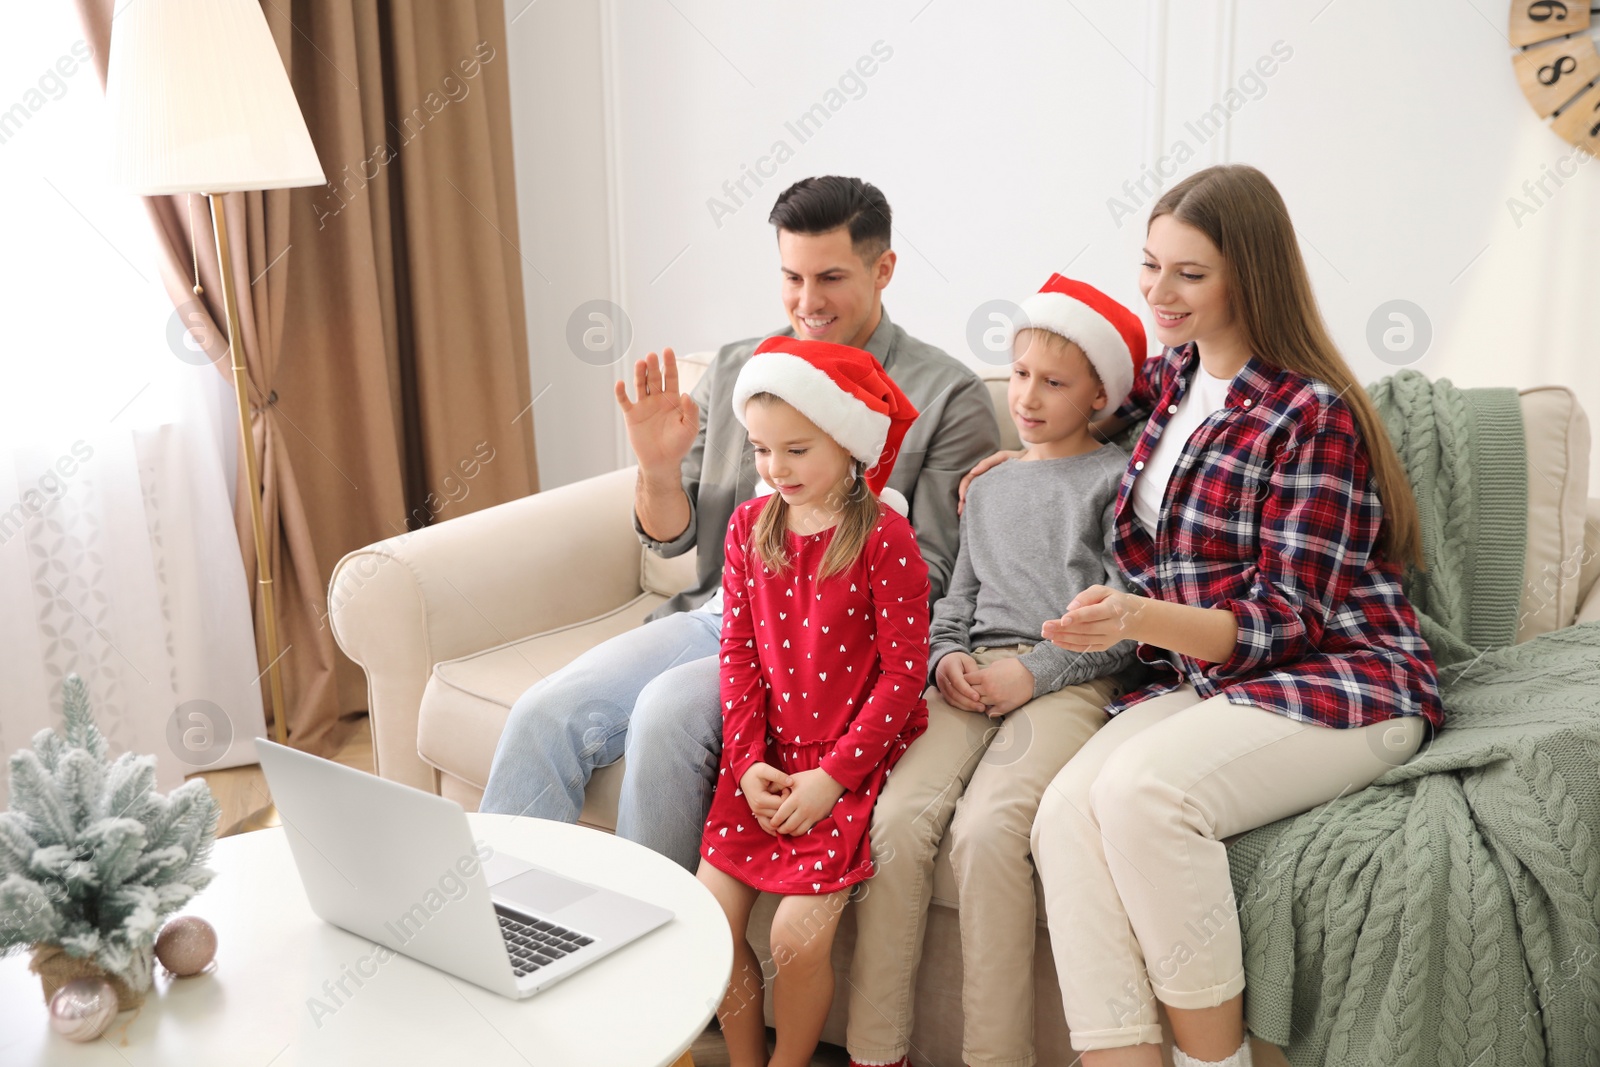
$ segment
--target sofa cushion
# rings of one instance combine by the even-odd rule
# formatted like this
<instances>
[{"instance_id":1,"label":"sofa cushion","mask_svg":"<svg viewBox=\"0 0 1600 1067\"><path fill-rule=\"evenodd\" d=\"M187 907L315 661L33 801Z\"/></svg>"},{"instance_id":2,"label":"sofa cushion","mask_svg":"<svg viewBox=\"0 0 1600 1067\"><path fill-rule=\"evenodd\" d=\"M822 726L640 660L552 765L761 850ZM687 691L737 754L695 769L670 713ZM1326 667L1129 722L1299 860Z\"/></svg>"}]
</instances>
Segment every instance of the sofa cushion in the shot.
<instances>
[{"instance_id":1,"label":"sofa cushion","mask_svg":"<svg viewBox=\"0 0 1600 1067\"><path fill-rule=\"evenodd\" d=\"M1020 448L1021 444L1015 424L1008 413L1007 395L1011 368L1007 367L984 367L979 373L989 391L999 425L1002 449L1012 450Z\"/></svg>"},{"instance_id":2,"label":"sofa cushion","mask_svg":"<svg viewBox=\"0 0 1600 1067\"><path fill-rule=\"evenodd\" d=\"M1594 596L1594 590L1600 583L1600 499L1590 498L1587 505L1583 564L1580 569L1579 610L1578 622L1595 621L1600 618L1600 597Z\"/></svg>"},{"instance_id":3,"label":"sofa cushion","mask_svg":"<svg viewBox=\"0 0 1600 1067\"><path fill-rule=\"evenodd\" d=\"M1528 546L1516 642L1568 626L1575 620L1585 561L1585 522L1588 499L1590 434L1587 418L1571 390L1554 385L1521 391L1529 468L1529 507Z\"/></svg>"},{"instance_id":4,"label":"sofa cushion","mask_svg":"<svg viewBox=\"0 0 1600 1067\"><path fill-rule=\"evenodd\" d=\"M563 667L589 648L638 625L644 615L664 601L660 596L644 594L606 615L435 665L419 708L418 754L432 766L479 789L485 785L499 739L513 703L539 679ZM620 782L620 766L614 773L594 776L581 821L607 829L615 828L615 801Z\"/></svg>"},{"instance_id":5,"label":"sofa cushion","mask_svg":"<svg viewBox=\"0 0 1600 1067\"><path fill-rule=\"evenodd\" d=\"M647 548L641 546L642 558L640 573L641 588L645 593L667 599L694 585L697 578L697 549L692 548L683 554L668 559Z\"/></svg>"}]
</instances>

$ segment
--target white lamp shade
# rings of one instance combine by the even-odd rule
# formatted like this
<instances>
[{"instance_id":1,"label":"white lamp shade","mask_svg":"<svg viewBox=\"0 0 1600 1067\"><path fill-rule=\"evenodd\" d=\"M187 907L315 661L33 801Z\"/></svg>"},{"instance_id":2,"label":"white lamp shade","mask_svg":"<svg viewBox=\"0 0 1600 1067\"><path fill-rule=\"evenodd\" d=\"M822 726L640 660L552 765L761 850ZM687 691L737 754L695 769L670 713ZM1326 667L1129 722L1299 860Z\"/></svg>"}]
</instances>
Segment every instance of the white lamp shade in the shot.
<instances>
[{"instance_id":1,"label":"white lamp shade","mask_svg":"<svg viewBox=\"0 0 1600 1067\"><path fill-rule=\"evenodd\" d=\"M106 93L113 126L113 180L141 195L257 190L325 184L325 177L275 43L258 0L133 0L122 5L112 24Z\"/></svg>"}]
</instances>

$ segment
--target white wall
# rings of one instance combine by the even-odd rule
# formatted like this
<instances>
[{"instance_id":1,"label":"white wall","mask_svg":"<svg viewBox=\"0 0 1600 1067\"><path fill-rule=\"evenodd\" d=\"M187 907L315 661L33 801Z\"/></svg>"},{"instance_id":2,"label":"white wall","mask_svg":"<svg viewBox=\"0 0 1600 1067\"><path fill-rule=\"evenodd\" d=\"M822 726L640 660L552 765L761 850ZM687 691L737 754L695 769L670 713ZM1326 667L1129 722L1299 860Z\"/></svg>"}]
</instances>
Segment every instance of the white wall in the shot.
<instances>
[{"instance_id":1,"label":"white wall","mask_svg":"<svg viewBox=\"0 0 1600 1067\"><path fill-rule=\"evenodd\" d=\"M506 0L507 41L518 212L531 367L532 412L542 488L550 488L619 467L617 430L610 396L614 368L575 358L565 338L571 312L587 301L610 298L614 290L613 215L609 195L605 46L602 5L592 0Z\"/></svg>"},{"instance_id":2,"label":"white wall","mask_svg":"<svg viewBox=\"0 0 1600 1067\"><path fill-rule=\"evenodd\" d=\"M1586 165L1517 225L1506 205L1526 182L1572 154L1526 107L1510 70L1505 0L1479 5L1452 0L1397 5L1379 0L1185 0L1181 3L907 0L868 5L827 2L775 9L720 0L541 0L512 26L512 42L513 82L524 248L552 279L529 281L535 389L558 383L535 408L545 487L625 463L609 391L613 370L579 362L563 341L567 317L581 301L606 294L623 307L636 333L626 362L652 348L704 349L782 325L770 203L789 182L813 173L859 174L883 188L895 211L899 269L885 304L910 331L977 365L967 339L969 317L989 298L1020 299L1056 269L1085 278L1132 304L1144 216L1161 187L1211 162L1250 161L1273 177L1292 212L1324 311L1342 348L1364 381L1393 372L1367 345L1368 318L1388 299L1412 300L1432 322L1433 340L1416 369L1464 385L1566 383L1600 416L1600 378L1586 344L1600 279L1600 165ZM818 102L837 105L824 126L803 142L788 125ZM830 102L827 92L877 46L872 75ZM1234 88L1236 110L1216 133L1195 123ZM735 201L722 188L762 164L766 174ZM770 162L780 140L793 157ZM527 1L508 0L508 18Z\"/></svg>"},{"instance_id":3,"label":"white wall","mask_svg":"<svg viewBox=\"0 0 1600 1067\"><path fill-rule=\"evenodd\" d=\"M1591 417L1600 418L1600 370L1596 370L1594 317L1600 306L1600 166L1545 129L1515 85L1505 36L1508 3L1433 2L1396 4L1373 0L1338 0L1310 22L1322 0L1285 12L1267 0L1239 0L1234 70L1280 37L1295 50L1265 96L1237 114L1231 140L1232 158L1263 167L1283 192L1305 244L1317 292L1336 338L1364 381L1394 370L1373 356L1364 336L1372 309L1393 298L1409 299L1424 309L1434 328L1432 345L1414 367L1462 386L1564 384L1574 388ZM1537 206L1521 187L1557 165L1574 175ZM1514 195L1533 211L1515 219L1507 204ZM1591 495L1600 495L1599 468L1591 470Z\"/></svg>"}]
</instances>

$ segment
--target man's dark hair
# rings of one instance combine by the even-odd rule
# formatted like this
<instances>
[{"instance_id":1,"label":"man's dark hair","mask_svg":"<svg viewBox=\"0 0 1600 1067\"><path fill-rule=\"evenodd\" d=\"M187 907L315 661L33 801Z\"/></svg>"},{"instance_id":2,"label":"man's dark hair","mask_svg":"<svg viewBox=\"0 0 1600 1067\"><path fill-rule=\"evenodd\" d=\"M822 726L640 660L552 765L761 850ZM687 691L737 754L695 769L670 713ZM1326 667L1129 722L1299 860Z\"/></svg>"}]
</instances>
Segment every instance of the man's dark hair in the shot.
<instances>
[{"instance_id":1,"label":"man's dark hair","mask_svg":"<svg viewBox=\"0 0 1600 1067\"><path fill-rule=\"evenodd\" d=\"M891 209L885 196L878 188L857 178L834 176L820 176L800 180L784 191L777 199L768 221L780 230L815 236L847 226L854 252L869 266L891 244Z\"/></svg>"}]
</instances>

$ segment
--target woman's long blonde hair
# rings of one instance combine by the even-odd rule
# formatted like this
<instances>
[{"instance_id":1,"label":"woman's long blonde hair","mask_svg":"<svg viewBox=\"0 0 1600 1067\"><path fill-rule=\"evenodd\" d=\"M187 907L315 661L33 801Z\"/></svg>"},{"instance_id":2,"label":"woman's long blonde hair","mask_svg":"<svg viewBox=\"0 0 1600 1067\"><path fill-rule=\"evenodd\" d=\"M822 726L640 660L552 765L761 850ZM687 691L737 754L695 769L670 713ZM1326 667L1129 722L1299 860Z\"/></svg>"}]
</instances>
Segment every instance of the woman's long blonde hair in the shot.
<instances>
[{"instance_id":1,"label":"woman's long blonde hair","mask_svg":"<svg viewBox=\"0 0 1600 1067\"><path fill-rule=\"evenodd\" d=\"M825 504L838 515L832 539L825 552L817 575L818 579L830 577L849 569L860 555L880 518L879 500L865 482L861 465L852 460L851 477L844 490L831 496ZM780 573L788 566L787 535L788 504L780 494L773 493L763 507L751 534L752 548L765 566L775 574ZM769 403L782 400L773 393L761 392L752 395L747 403Z\"/></svg>"},{"instance_id":2,"label":"woman's long blonde hair","mask_svg":"<svg viewBox=\"0 0 1600 1067\"><path fill-rule=\"evenodd\" d=\"M1387 431L1372 402L1333 343L1317 305L1286 207L1276 188L1260 170L1245 164L1207 167L1179 183L1161 197L1151 211L1150 222L1166 214L1206 235L1219 251L1230 305L1248 351L1265 363L1319 380L1334 390L1351 410L1368 454L1384 515L1375 551L1388 560L1424 567L1417 507L1413 490Z\"/></svg>"}]
</instances>

